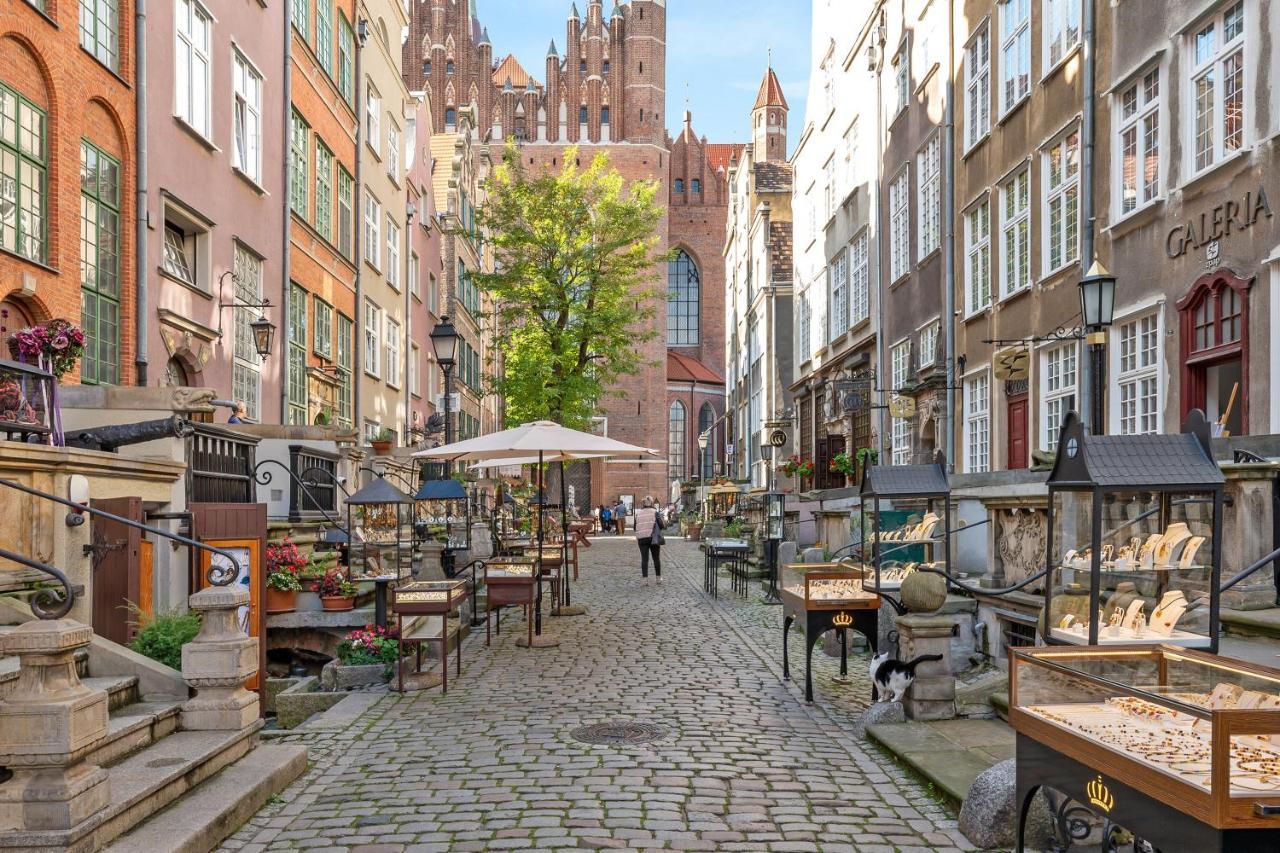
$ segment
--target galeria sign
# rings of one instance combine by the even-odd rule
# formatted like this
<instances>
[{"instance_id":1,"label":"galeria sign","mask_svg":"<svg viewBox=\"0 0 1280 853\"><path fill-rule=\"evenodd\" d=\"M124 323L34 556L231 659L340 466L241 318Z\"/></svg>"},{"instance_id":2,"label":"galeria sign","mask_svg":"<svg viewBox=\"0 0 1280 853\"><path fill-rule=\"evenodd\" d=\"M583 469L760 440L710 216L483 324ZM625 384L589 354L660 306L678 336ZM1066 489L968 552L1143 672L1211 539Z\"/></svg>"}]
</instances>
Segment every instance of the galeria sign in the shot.
<instances>
[{"instance_id":1,"label":"galeria sign","mask_svg":"<svg viewBox=\"0 0 1280 853\"><path fill-rule=\"evenodd\" d=\"M1234 231L1242 231L1255 224L1264 213L1269 219L1273 215L1264 188L1260 186L1256 192L1246 192L1241 200L1228 200L1182 225L1175 226L1169 230L1166 239L1166 253L1169 258L1179 258L1190 249L1197 249L1212 242L1231 235Z\"/></svg>"}]
</instances>

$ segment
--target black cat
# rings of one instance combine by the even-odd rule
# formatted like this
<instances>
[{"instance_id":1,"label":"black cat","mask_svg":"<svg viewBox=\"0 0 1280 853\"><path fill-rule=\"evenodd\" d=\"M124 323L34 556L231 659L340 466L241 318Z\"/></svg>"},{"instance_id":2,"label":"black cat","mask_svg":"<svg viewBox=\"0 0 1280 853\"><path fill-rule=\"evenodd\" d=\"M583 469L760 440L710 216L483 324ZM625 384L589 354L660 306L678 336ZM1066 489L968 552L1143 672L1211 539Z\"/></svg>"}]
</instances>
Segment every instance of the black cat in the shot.
<instances>
[{"instance_id":1,"label":"black cat","mask_svg":"<svg viewBox=\"0 0 1280 853\"><path fill-rule=\"evenodd\" d=\"M908 662L890 658L888 652L881 652L872 658L869 666L873 689L873 701L880 701L880 697L890 693L891 698L885 701L900 702L914 680L916 667L922 663L942 660L943 656L939 654L921 655Z\"/></svg>"}]
</instances>

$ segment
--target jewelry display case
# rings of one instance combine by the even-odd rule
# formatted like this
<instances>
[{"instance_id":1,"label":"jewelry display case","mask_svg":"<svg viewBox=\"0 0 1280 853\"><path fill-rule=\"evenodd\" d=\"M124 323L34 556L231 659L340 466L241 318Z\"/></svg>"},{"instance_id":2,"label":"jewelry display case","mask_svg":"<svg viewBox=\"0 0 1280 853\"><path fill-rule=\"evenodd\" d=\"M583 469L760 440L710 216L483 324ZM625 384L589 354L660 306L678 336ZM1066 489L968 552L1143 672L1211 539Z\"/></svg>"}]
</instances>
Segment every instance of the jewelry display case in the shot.
<instances>
[{"instance_id":1,"label":"jewelry display case","mask_svg":"<svg viewBox=\"0 0 1280 853\"><path fill-rule=\"evenodd\" d=\"M779 595L784 610L783 637L784 679L790 679L788 638L791 625L800 620L804 631L806 654L805 689L806 701L813 702L812 672L811 667L813 648L824 633L831 630L839 630L841 643L841 675L847 675L847 630L852 629L863 635L874 653L878 642L878 613L881 598L867 586L874 573L868 566L851 566L845 563L792 563L782 567Z\"/></svg>"},{"instance_id":2,"label":"jewelry display case","mask_svg":"<svg viewBox=\"0 0 1280 853\"><path fill-rule=\"evenodd\" d=\"M1093 809L1110 822L1164 850L1274 851L1280 848L1280 671L1173 645L1106 646L1017 648L1010 653L1010 722L1017 733L1017 792L1021 810L1018 831L1019 851L1030 798L1040 787L1049 787Z\"/></svg>"},{"instance_id":3,"label":"jewelry display case","mask_svg":"<svg viewBox=\"0 0 1280 853\"><path fill-rule=\"evenodd\" d=\"M375 476L368 484L346 498L347 529L352 535L348 547L348 565L351 576L365 578L393 576L401 580L411 574L412 542L411 524L413 500L381 476Z\"/></svg>"},{"instance_id":4,"label":"jewelry display case","mask_svg":"<svg viewBox=\"0 0 1280 853\"><path fill-rule=\"evenodd\" d=\"M458 625L450 626L450 617L467 598L467 583L463 580L445 580L441 581L414 581L395 587L391 606L397 621L398 665L397 669L398 689L403 692L405 645L413 646L415 653L415 674L421 671L421 646L426 643L440 643L442 690L447 693L448 671L448 648L451 639L457 639L456 673L461 674L461 644ZM437 624L431 617L440 617Z\"/></svg>"},{"instance_id":5,"label":"jewelry display case","mask_svg":"<svg viewBox=\"0 0 1280 853\"><path fill-rule=\"evenodd\" d=\"M446 549L453 551L465 551L471 547L471 502L461 483L451 478L440 480L426 480L414 496L414 537L418 542L435 541L442 543Z\"/></svg>"},{"instance_id":6,"label":"jewelry display case","mask_svg":"<svg viewBox=\"0 0 1280 853\"><path fill-rule=\"evenodd\" d=\"M1226 478L1210 453L1209 426L1198 409L1188 416L1179 435L1089 436L1073 412L1064 421L1048 486L1047 584L1042 632L1047 643L1091 645L1168 644L1217 650L1223 492Z\"/></svg>"},{"instance_id":7,"label":"jewelry display case","mask_svg":"<svg viewBox=\"0 0 1280 853\"><path fill-rule=\"evenodd\" d=\"M917 568L928 567L946 571L951 561L950 489L944 454L938 452L932 465L865 465L861 487L862 516L865 524L870 517L870 530L863 536L870 545L871 562L875 575L875 591L886 592L899 590L904 579ZM921 507L919 514L913 513L905 524L886 528L885 523L888 510Z\"/></svg>"},{"instance_id":8,"label":"jewelry display case","mask_svg":"<svg viewBox=\"0 0 1280 853\"><path fill-rule=\"evenodd\" d=\"M534 609L538 606L537 595L540 579L536 565L532 560L517 558L486 561L484 568L484 579L486 590L486 646L490 645L493 628L500 632L500 624L495 617L495 612L506 606L518 606L525 610L528 640L531 645L534 632Z\"/></svg>"}]
</instances>

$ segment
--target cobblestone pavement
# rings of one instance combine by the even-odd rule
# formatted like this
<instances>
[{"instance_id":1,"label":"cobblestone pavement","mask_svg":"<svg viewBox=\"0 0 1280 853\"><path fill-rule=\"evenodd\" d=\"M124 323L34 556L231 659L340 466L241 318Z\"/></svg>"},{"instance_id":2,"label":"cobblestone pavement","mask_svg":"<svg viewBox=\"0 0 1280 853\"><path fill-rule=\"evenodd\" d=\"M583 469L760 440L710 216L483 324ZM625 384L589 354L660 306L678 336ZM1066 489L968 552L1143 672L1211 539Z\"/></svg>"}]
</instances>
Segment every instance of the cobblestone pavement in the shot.
<instances>
[{"instance_id":1,"label":"cobblestone pavement","mask_svg":"<svg viewBox=\"0 0 1280 853\"><path fill-rule=\"evenodd\" d=\"M731 596L722 582L719 604L701 592L702 557L695 545L672 538L664 551L666 582L648 587L640 581L634 539L600 539L583 552L582 579L574 588L576 603L588 604L588 615L545 619L545 633L560 640L559 648L527 650L514 645L524 626L514 615L504 619L502 638L485 650L482 631L464 646L462 675L444 697L437 689L405 695L386 694L349 729L286 736L310 746L312 766L304 776L225 843L225 850L251 851L315 848L373 851L463 851L568 849L818 851L956 850L967 846L949 812L888 758L849 733L854 715L868 697L865 656L853 657L848 682L838 683L836 663L817 652L816 704L806 707L798 687L780 681L780 609ZM666 736L636 747L579 744L569 733L581 725L622 720L657 724Z\"/></svg>"}]
</instances>

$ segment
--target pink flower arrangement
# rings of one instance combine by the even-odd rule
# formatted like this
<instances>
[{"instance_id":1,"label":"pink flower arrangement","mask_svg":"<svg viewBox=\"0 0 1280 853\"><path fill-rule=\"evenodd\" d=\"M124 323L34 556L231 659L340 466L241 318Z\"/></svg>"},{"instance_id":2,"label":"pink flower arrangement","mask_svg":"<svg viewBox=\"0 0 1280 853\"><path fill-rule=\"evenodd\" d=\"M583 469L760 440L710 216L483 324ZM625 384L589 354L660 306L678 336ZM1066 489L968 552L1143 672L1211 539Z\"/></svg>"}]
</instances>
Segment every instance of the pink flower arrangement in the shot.
<instances>
[{"instance_id":1,"label":"pink flower arrangement","mask_svg":"<svg viewBox=\"0 0 1280 853\"><path fill-rule=\"evenodd\" d=\"M72 371L84 352L86 338L83 330L64 319L55 319L43 324L22 329L12 334L8 339L9 352L14 359L25 362L45 366L58 378Z\"/></svg>"},{"instance_id":2,"label":"pink flower arrangement","mask_svg":"<svg viewBox=\"0 0 1280 853\"><path fill-rule=\"evenodd\" d=\"M361 629L357 629L348 633L339 644L337 651L339 661L345 665L391 664L396 660L397 654L396 631L390 628L368 625Z\"/></svg>"},{"instance_id":3,"label":"pink flower arrangement","mask_svg":"<svg viewBox=\"0 0 1280 853\"><path fill-rule=\"evenodd\" d=\"M269 573L286 572L297 576L307 564L307 559L302 556L297 547L287 535L280 544L268 544L266 551L266 565Z\"/></svg>"}]
</instances>

